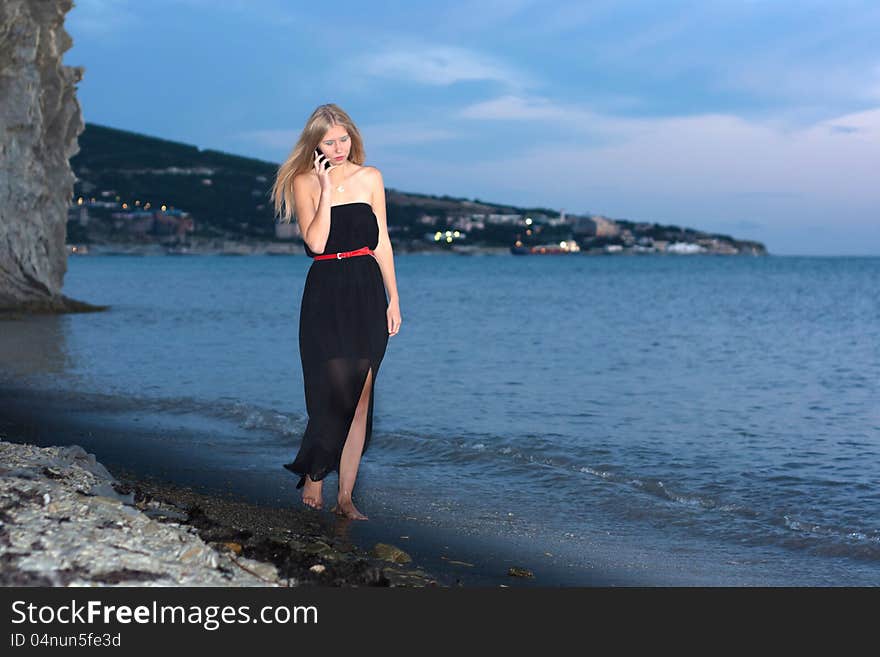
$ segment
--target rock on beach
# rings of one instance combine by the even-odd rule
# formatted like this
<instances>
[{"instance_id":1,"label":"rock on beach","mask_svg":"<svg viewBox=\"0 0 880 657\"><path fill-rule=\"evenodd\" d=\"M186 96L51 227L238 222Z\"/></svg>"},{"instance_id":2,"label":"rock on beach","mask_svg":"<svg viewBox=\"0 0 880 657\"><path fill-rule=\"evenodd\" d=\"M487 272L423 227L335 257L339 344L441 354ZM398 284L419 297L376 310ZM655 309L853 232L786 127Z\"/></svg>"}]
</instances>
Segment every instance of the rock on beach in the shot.
<instances>
[{"instance_id":1,"label":"rock on beach","mask_svg":"<svg viewBox=\"0 0 880 657\"><path fill-rule=\"evenodd\" d=\"M436 587L437 581L422 571L363 554L352 546L337 541L332 528L302 510L264 508L210 496L168 483L145 481L124 476L115 478L102 464L78 445L42 448L28 444L0 441L0 586L372 586Z\"/></svg>"},{"instance_id":2,"label":"rock on beach","mask_svg":"<svg viewBox=\"0 0 880 657\"><path fill-rule=\"evenodd\" d=\"M114 478L95 458L78 446L42 448L3 441L0 445L0 583L6 586L96 586L125 584L143 586L279 586L277 574L265 564L242 558L238 564L206 544L193 529L175 522L159 522L135 506L132 493L124 494L116 491Z\"/></svg>"}]
</instances>

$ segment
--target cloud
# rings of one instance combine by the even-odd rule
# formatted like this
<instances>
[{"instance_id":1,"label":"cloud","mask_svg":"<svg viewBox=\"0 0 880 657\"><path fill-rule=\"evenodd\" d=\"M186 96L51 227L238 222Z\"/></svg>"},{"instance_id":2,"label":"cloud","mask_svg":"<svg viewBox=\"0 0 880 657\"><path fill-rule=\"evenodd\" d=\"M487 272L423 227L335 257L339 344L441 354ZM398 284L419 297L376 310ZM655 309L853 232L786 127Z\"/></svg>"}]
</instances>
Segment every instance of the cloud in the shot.
<instances>
[{"instance_id":1,"label":"cloud","mask_svg":"<svg viewBox=\"0 0 880 657\"><path fill-rule=\"evenodd\" d=\"M880 51L876 37L880 20L880 8L873 2L821 3L707 3L688 0L670 3L643 3L638 7L602 2L560 2L527 16L530 21L505 36L513 42L539 33L544 43L556 43L560 58L579 62L577 70L587 82L596 79L599 86L629 96L642 95L644 108L671 98L697 98L704 106L749 108L753 115L785 112L788 118L803 124L856 108L876 106L880 99ZM662 82L665 90L653 99L646 95Z\"/></svg>"},{"instance_id":2,"label":"cloud","mask_svg":"<svg viewBox=\"0 0 880 657\"><path fill-rule=\"evenodd\" d=\"M571 121L578 122L587 120L592 113L578 108L570 108L543 97L526 97L514 95L506 95L494 99L473 104L466 107L456 113L455 118L492 120L561 121Z\"/></svg>"},{"instance_id":3,"label":"cloud","mask_svg":"<svg viewBox=\"0 0 880 657\"><path fill-rule=\"evenodd\" d=\"M453 118L464 119L502 121L502 120L551 123L564 126L566 132L573 131L609 139L617 137L633 138L647 130L651 130L654 119L620 118L598 113L589 108L575 104L560 103L546 97L510 94L472 104L461 109L453 114Z\"/></svg>"},{"instance_id":4,"label":"cloud","mask_svg":"<svg viewBox=\"0 0 880 657\"><path fill-rule=\"evenodd\" d=\"M588 186L598 189L617 186L652 207L674 203L680 207L713 201L720 215L728 214L724 204L733 200L752 206L792 210L815 201L827 207L880 207L880 189L876 184L876 171L880 170L880 108L848 114L798 129L779 121L750 120L729 114L717 113L678 117L638 118L611 117L573 106L557 105L548 100L507 96L463 108L457 116L484 121L510 119L540 123L566 120L566 134L594 132L607 137L599 145L584 137L582 142L542 140L540 144L522 144L519 152L508 152L494 160L475 163L486 187L517 189L527 185L550 195L576 197L576 190ZM603 198L605 212L615 213L614 198L610 193ZM559 166L538 167L535 162L546 161L548 153ZM863 221L876 221L876 217L863 216ZM835 126L848 126L846 131L834 130ZM790 213L790 220L795 222L796 212Z\"/></svg>"},{"instance_id":5,"label":"cloud","mask_svg":"<svg viewBox=\"0 0 880 657\"><path fill-rule=\"evenodd\" d=\"M834 133L838 133L849 134L859 132L860 128L852 126L840 125L829 125L829 130Z\"/></svg>"},{"instance_id":6,"label":"cloud","mask_svg":"<svg viewBox=\"0 0 880 657\"><path fill-rule=\"evenodd\" d=\"M349 66L352 73L412 82L432 86L449 86L458 82L475 81L495 81L516 89L530 82L524 73L514 70L493 57L456 46L430 46L422 42L386 48L385 50L361 56Z\"/></svg>"},{"instance_id":7,"label":"cloud","mask_svg":"<svg viewBox=\"0 0 880 657\"><path fill-rule=\"evenodd\" d=\"M631 60L639 56L652 58L655 63L658 54L662 56L668 53L678 53L682 51L677 46L686 41L687 35L683 33L695 28L699 17L697 13L673 15L669 18L647 24L643 27L628 34L616 35L614 39L605 44L602 50L603 59L607 61L622 61ZM674 48L663 48L670 45Z\"/></svg>"},{"instance_id":8,"label":"cloud","mask_svg":"<svg viewBox=\"0 0 880 657\"><path fill-rule=\"evenodd\" d=\"M808 64L770 58L754 57L736 67L723 72L711 83L719 90L746 92L760 98L794 102L802 101L808 106L818 103L829 104L834 102L859 103L871 103L880 101L880 66L862 67L848 63L839 64L819 63Z\"/></svg>"},{"instance_id":9,"label":"cloud","mask_svg":"<svg viewBox=\"0 0 880 657\"><path fill-rule=\"evenodd\" d=\"M418 144L458 138L458 134L452 130L413 123L395 123L391 124L359 125L359 128L367 147L373 145L390 146ZM230 135L231 140L243 146L260 147L285 151L291 149L299 137L300 131L292 129L265 129L244 131Z\"/></svg>"},{"instance_id":10,"label":"cloud","mask_svg":"<svg viewBox=\"0 0 880 657\"><path fill-rule=\"evenodd\" d=\"M452 130L418 124L396 123L392 124L382 124L358 126L367 145L374 144L381 144L382 146L420 144L459 138L459 134Z\"/></svg>"}]
</instances>

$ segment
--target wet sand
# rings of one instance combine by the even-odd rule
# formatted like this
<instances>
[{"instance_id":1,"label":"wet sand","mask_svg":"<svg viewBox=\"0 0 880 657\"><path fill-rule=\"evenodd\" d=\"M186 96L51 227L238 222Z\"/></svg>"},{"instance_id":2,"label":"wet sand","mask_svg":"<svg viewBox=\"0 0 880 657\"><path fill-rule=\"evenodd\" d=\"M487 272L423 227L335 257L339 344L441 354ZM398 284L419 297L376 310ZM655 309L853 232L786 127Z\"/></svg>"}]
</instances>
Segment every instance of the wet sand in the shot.
<instances>
[{"instance_id":1,"label":"wet sand","mask_svg":"<svg viewBox=\"0 0 880 657\"><path fill-rule=\"evenodd\" d=\"M366 521L350 520L328 512L333 503L325 491L325 510L317 511L302 504L292 476L281 497L257 476L207 467L163 450L146 428L126 427L124 437L104 414L94 414L77 407L75 397L52 396L7 388L0 389L0 438L39 445L80 445L97 458L127 491L143 501L153 499L175 506L206 542L237 544L248 558L274 563L280 572L303 575L307 581L332 586L459 586L466 587L605 586L611 581L600 573L573 573L564 567L551 565L542 555L518 553L503 543L428 527L414 521L384 517L361 508L371 518ZM339 563L359 563L339 568L321 578L305 576L302 567L321 551L335 552ZM380 550L404 552L412 560L398 565L386 560L394 556L376 552L377 543ZM175 436L174 444L187 444L185 436Z\"/></svg>"}]
</instances>

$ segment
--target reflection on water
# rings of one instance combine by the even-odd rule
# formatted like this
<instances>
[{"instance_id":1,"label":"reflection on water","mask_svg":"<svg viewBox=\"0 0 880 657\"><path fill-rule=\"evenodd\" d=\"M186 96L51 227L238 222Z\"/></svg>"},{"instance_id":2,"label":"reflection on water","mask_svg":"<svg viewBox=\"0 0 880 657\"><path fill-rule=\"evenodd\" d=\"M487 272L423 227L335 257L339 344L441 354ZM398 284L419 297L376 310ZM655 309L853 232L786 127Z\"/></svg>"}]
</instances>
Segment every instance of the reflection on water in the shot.
<instances>
[{"instance_id":1,"label":"reflection on water","mask_svg":"<svg viewBox=\"0 0 880 657\"><path fill-rule=\"evenodd\" d=\"M69 317L65 315L38 315L14 320L0 321L0 369L13 377L28 377L49 374L62 374L72 367L70 356L66 347L66 335L69 328Z\"/></svg>"}]
</instances>

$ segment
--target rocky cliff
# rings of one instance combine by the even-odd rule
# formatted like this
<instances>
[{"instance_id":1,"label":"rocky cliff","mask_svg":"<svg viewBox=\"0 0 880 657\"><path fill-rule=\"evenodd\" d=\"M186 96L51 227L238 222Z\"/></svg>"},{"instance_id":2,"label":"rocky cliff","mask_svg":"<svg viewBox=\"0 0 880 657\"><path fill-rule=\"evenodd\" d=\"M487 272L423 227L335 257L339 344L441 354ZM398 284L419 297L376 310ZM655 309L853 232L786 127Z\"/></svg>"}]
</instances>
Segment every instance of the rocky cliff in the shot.
<instances>
[{"instance_id":1,"label":"rocky cliff","mask_svg":"<svg viewBox=\"0 0 880 657\"><path fill-rule=\"evenodd\" d=\"M72 39L63 27L65 14L72 8L72 0L0 0L0 311L62 312L98 309L70 299L61 294L67 254L65 244L67 209L73 193L74 176L68 159L78 152L77 138L84 128L75 86L82 78L84 68L62 66L62 54L72 46Z\"/></svg>"}]
</instances>

